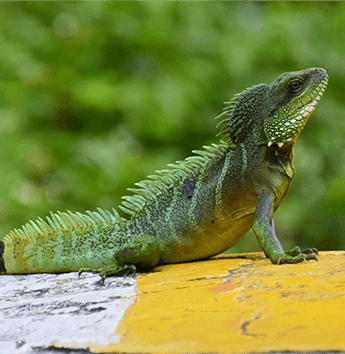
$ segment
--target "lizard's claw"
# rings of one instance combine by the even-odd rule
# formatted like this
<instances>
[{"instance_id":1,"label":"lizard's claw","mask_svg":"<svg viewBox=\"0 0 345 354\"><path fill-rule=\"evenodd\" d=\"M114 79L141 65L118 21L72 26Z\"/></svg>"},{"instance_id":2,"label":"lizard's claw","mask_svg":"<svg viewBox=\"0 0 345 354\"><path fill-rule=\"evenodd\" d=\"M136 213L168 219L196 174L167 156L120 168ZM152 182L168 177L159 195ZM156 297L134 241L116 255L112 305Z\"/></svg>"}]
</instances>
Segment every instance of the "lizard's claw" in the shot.
<instances>
[{"instance_id":1,"label":"lizard's claw","mask_svg":"<svg viewBox=\"0 0 345 354\"><path fill-rule=\"evenodd\" d=\"M111 276L119 276L125 274L134 276L136 272L136 267L131 264L127 264L129 265L120 266L116 265L116 266L105 265L101 268L96 269L86 268L80 268L78 272L78 279L82 273L85 272L89 272L99 274L101 278L101 283L104 284L106 277Z\"/></svg>"},{"instance_id":2,"label":"lizard's claw","mask_svg":"<svg viewBox=\"0 0 345 354\"><path fill-rule=\"evenodd\" d=\"M80 268L78 272L78 278L80 278L81 274L84 272L89 272L93 273L98 274L103 278L102 273L103 275L103 268L94 269L88 268ZM104 283L105 278L104 276L103 283Z\"/></svg>"},{"instance_id":3,"label":"lizard's claw","mask_svg":"<svg viewBox=\"0 0 345 354\"><path fill-rule=\"evenodd\" d=\"M289 264L302 262L306 260L313 260L318 261L317 255L318 253L317 249L315 248L306 249L302 250L297 246L292 249L293 250L287 251L278 258L277 264L280 264L289 263Z\"/></svg>"},{"instance_id":4,"label":"lizard's claw","mask_svg":"<svg viewBox=\"0 0 345 354\"><path fill-rule=\"evenodd\" d=\"M301 251L302 253L307 254L313 254L318 255L319 253L317 249L315 248L307 248L309 249L305 249Z\"/></svg>"},{"instance_id":5,"label":"lizard's claw","mask_svg":"<svg viewBox=\"0 0 345 354\"><path fill-rule=\"evenodd\" d=\"M292 249L292 250L284 252L288 255L292 256L296 256L302 254L306 255L313 254L317 255L318 254L318 250L315 248L310 248L302 250L297 246Z\"/></svg>"}]
</instances>

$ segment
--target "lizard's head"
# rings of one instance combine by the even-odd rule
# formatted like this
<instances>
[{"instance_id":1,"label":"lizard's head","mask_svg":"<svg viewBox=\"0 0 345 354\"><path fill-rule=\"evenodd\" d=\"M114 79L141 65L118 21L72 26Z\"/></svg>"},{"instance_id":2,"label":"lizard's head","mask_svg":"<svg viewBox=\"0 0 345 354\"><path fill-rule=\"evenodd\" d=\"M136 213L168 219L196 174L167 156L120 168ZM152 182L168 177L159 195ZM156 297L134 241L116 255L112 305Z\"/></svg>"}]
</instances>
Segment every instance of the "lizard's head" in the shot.
<instances>
[{"instance_id":1,"label":"lizard's head","mask_svg":"<svg viewBox=\"0 0 345 354\"><path fill-rule=\"evenodd\" d=\"M280 147L289 141L295 141L304 127L320 99L327 85L328 77L326 70L319 68L311 68L302 71L285 73L281 75L269 85L270 94L269 95L271 105L268 112L268 116L264 119L264 132L268 140L269 146L275 143Z\"/></svg>"},{"instance_id":2,"label":"lizard's head","mask_svg":"<svg viewBox=\"0 0 345 354\"><path fill-rule=\"evenodd\" d=\"M247 89L236 95L228 103L223 112L217 118L223 118L223 120L218 124L222 126L220 133L224 140L235 147L239 144L249 139L257 145L266 144L269 146L275 143L280 147L287 142L296 140L314 110L326 87L328 80L327 72L321 68L312 68L301 71L284 73L269 85L265 84L260 84Z\"/></svg>"}]
</instances>

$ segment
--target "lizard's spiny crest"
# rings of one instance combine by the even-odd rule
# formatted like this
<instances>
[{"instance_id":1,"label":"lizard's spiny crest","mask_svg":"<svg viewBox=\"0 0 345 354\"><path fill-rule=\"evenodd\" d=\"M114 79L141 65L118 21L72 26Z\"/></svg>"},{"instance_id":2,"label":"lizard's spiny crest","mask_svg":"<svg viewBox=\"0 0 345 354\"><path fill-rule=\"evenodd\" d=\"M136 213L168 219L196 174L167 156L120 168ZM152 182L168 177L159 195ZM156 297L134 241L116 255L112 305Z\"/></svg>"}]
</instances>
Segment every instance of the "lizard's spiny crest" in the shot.
<instances>
[{"instance_id":1,"label":"lizard's spiny crest","mask_svg":"<svg viewBox=\"0 0 345 354\"><path fill-rule=\"evenodd\" d=\"M215 119L226 117L217 126L223 125L218 136L222 136L222 138L234 148L240 143L244 142L252 133L256 134L256 131L262 130L260 121L262 122L266 115L267 109L266 104L268 99L267 97L269 93L269 86L265 84L258 84L245 90L240 93L235 95L229 102L225 102L226 106L221 114ZM254 136L259 141L261 141L260 136Z\"/></svg>"}]
</instances>

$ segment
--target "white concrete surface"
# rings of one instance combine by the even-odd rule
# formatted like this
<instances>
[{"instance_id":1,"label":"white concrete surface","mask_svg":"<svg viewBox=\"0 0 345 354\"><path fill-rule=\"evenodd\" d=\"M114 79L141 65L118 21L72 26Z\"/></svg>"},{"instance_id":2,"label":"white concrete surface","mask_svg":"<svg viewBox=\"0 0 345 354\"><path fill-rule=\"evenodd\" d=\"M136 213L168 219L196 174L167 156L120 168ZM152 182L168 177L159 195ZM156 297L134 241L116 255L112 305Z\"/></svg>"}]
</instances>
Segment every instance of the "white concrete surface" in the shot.
<instances>
[{"instance_id":1,"label":"white concrete surface","mask_svg":"<svg viewBox=\"0 0 345 354\"><path fill-rule=\"evenodd\" d=\"M76 273L59 274L7 275L0 275L0 354L46 353L55 352L53 348L60 348L71 349L73 353L83 352L88 349L90 343L107 344L110 338L113 343L118 340L114 335L117 326L126 310L133 303L136 292L135 278L126 276L122 277L111 277L107 278L104 285L100 284L100 278L97 274L83 273L79 280Z\"/></svg>"}]
</instances>

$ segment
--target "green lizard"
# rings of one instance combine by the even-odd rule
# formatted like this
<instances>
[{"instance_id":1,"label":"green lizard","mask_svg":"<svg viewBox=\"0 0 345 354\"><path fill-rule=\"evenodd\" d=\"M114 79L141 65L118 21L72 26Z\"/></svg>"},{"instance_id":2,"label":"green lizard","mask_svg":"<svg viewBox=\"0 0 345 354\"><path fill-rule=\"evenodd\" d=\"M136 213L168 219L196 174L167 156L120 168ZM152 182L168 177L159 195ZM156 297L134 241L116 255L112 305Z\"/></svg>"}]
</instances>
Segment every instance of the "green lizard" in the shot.
<instances>
[{"instance_id":1,"label":"green lizard","mask_svg":"<svg viewBox=\"0 0 345 354\"><path fill-rule=\"evenodd\" d=\"M195 155L183 161L179 161L145 180L136 184L138 188L128 188L134 195L124 197L120 208L129 215L128 219L121 217L114 208L112 212L100 209L96 212L77 213L67 212L51 213L45 222L39 217L35 222L31 221L18 230L11 231L0 244L0 273L19 274L49 272L89 271L99 273L104 281L105 277L129 270L135 271L135 266L152 267L158 264L176 263L208 258L233 247L252 227L265 254L273 264L294 263L310 260L317 260L317 249L300 250L297 246L291 251L285 253L276 235L272 216L288 192L295 173L292 161L294 147L297 139L324 92L329 77L323 68L311 68L301 71L284 73L270 84L258 84L236 95L217 118L221 117L221 141L200 151L193 151Z\"/></svg>"}]
</instances>

